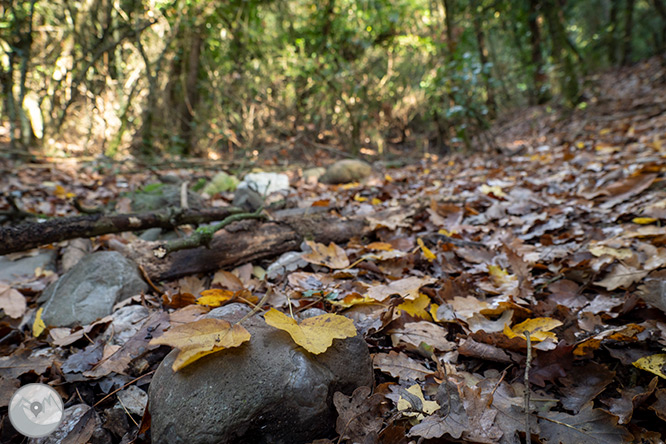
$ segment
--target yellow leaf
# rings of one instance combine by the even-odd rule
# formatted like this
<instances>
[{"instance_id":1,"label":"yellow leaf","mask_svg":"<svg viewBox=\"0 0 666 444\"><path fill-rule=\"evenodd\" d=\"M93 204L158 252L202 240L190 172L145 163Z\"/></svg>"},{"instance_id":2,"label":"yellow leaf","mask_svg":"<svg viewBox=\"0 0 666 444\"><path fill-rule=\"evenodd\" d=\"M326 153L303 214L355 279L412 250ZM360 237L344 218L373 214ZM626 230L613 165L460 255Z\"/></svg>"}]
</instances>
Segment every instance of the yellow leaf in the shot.
<instances>
[{"instance_id":1,"label":"yellow leaf","mask_svg":"<svg viewBox=\"0 0 666 444\"><path fill-rule=\"evenodd\" d=\"M429 262L432 262L435 258L436 260L436 255L432 253L432 251L427 247L425 245L422 239L418 237L417 242L417 243L425 257Z\"/></svg>"},{"instance_id":2,"label":"yellow leaf","mask_svg":"<svg viewBox=\"0 0 666 444\"><path fill-rule=\"evenodd\" d=\"M33 329L32 327L34 337L39 337L44 330L46 329L46 325L42 319L42 315L44 308L42 307L37 310L34 322L33 323Z\"/></svg>"},{"instance_id":3,"label":"yellow leaf","mask_svg":"<svg viewBox=\"0 0 666 444\"><path fill-rule=\"evenodd\" d=\"M442 320L438 318L436 314L439 307L439 304L432 303L430 307L429 313L434 321L438 323L443 321Z\"/></svg>"},{"instance_id":4,"label":"yellow leaf","mask_svg":"<svg viewBox=\"0 0 666 444\"><path fill-rule=\"evenodd\" d=\"M229 290L217 289L210 289L201 292L201 297L196 300L196 303L200 305L205 305L213 307L217 307L221 306L225 302L231 300L234 296L234 292Z\"/></svg>"},{"instance_id":5,"label":"yellow leaf","mask_svg":"<svg viewBox=\"0 0 666 444\"><path fill-rule=\"evenodd\" d=\"M179 349L179 353L172 366L173 370L177 371L206 355L228 348L236 347L250 339L250 334L245 328L238 324L231 325L228 321L217 319L203 319L194 322L173 327L161 336L151 340L149 344L168 345Z\"/></svg>"},{"instance_id":6,"label":"yellow leaf","mask_svg":"<svg viewBox=\"0 0 666 444\"><path fill-rule=\"evenodd\" d=\"M359 195L358 193L354 195L353 200L359 202L366 202L368 199Z\"/></svg>"},{"instance_id":7,"label":"yellow leaf","mask_svg":"<svg viewBox=\"0 0 666 444\"><path fill-rule=\"evenodd\" d=\"M581 149L585 147L585 146L584 142L580 141L576 143L576 147L579 149Z\"/></svg>"},{"instance_id":8,"label":"yellow leaf","mask_svg":"<svg viewBox=\"0 0 666 444\"><path fill-rule=\"evenodd\" d=\"M485 184L483 184L480 189L482 193L487 194L492 194L498 197L505 197L506 195L499 186L489 186Z\"/></svg>"},{"instance_id":9,"label":"yellow leaf","mask_svg":"<svg viewBox=\"0 0 666 444\"><path fill-rule=\"evenodd\" d=\"M57 184L55 188L54 195L58 198L62 199L66 198L67 193L65 189L61 185Z\"/></svg>"},{"instance_id":10,"label":"yellow leaf","mask_svg":"<svg viewBox=\"0 0 666 444\"><path fill-rule=\"evenodd\" d=\"M343 249L332 242L331 242L327 248L324 244L317 243L312 241L306 241L307 245L313 248L311 252L303 254L301 258L310 263L326 266L333 269L343 269L349 266L350 264L348 257Z\"/></svg>"},{"instance_id":11,"label":"yellow leaf","mask_svg":"<svg viewBox=\"0 0 666 444\"><path fill-rule=\"evenodd\" d=\"M372 198L371 203L371 204L377 206L375 205L379 205L383 202L381 200L375 197L376 198Z\"/></svg>"},{"instance_id":12,"label":"yellow leaf","mask_svg":"<svg viewBox=\"0 0 666 444\"><path fill-rule=\"evenodd\" d=\"M344 190L348 190L359 186L361 184L358 182L350 182L352 183L345 184L340 187Z\"/></svg>"},{"instance_id":13,"label":"yellow leaf","mask_svg":"<svg viewBox=\"0 0 666 444\"><path fill-rule=\"evenodd\" d=\"M420 387L417 383L406 389L406 391L420 400L420 405L414 405L407 399L400 397L397 404L397 409L404 413L402 415L414 417L419 421L423 420L425 417L424 413L430 415L440 408L440 405L435 401L431 401L425 400L424 396Z\"/></svg>"},{"instance_id":14,"label":"yellow leaf","mask_svg":"<svg viewBox=\"0 0 666 444\"><path fill-rule=\"evenodd\" d=\"M450 237L456 233L456 231L449 231L445 229L440 229L439 231L438 229L438 234L444 235L445 236Z\"/></svg>"},{"instance_id":15,"label":"yellow leaf","mask_svg":"<svg viewBox=\"0 0 666 444\"><path fill-rule=\"evenodd\" d=\"M397 310L405 311L407 313L413 316L421 318L428 320L432 320L432 318L426 309L430 303L430 300L428 296L422 293L421 292L416 299L412 300L408 300L397 306Z\"/></svg>"},{"instance_id":16,"label":"yellow leaf","mask_svg":"<svg viewBox=\"0 0 666 444\"><path fill-rule=\"evenodd\" d=\"M489 273L493 279L494 283L499 286L512 281L516 279L515 276L511 275L505 270L502 267L494 265L488 265L488 269Z\"/></svg>"},{"instance_id":17,"label":"yellow leaf","mask_svg":"<svg viewBox=\"0 0 666 444\"><path fill-rule=\"evenodd\" d=\"M599 257L603 255L608 255L616 258L621 260L630 258L634 255L630 249L624 248L618 249L602 245L595 245L589 247L590 253L596 257Z\"/></svg>"},{"instance_id":18,"label":"yellow leaf","mask_svg":"<svg viewBox=\"0 0 666 444\"><path fill-rule=\"evenodd\" d=\"M604 128L599 131L599 135L601 135L602 136L607 134L610 133L611 130L608 128Z\"/></svg>"},{"instance_id":19,"label":"yellow leaf","mask_svg":"<svg viewBox=\"0 0 666 444\"><path fill-rule=\"evenodd\" d=\"M375 242L368 244L365 248L369 250L392 251L394 249L393 248L391 244L382 242Z\"/></svg>"},{"instance_id":20,"label":"yellow leaf","mask_svg":"<svg viewBox=\"0 0 666 444\"><path fill-rule=\"evenodd\" d=\"M385 174L384 178L386 182L393 182L394 180L389 174Z\"/></svg>"},{"instance_id":21,"label":"yellow leaf","mask_svg":"<svg viewBox=\"0 0 666 444\"><path fill-rule=\"evenodd\" d=\"M357 305L362 305L377 304L377 300L367 297L363 297L357 294L351 294L340 300L332 300L328 301L333 305L338 306L344 308L348 308Z\"/></svg>"},{"instance_id":22,"label":"yellow leaf","mask_svg":"<svg viewBox=\"0 0 666 444\"><path fill-rule=\"evenodd\" d=\"M642 225L646 224L650 224L657 221L657 219L656 218L648 217L637 217L633 219L632 218L632 222L638 224L642 224Z\"/></svg>"},{"instance_id":23,"label":"yellow leaf","mask_svg":"<svg viewBox=\"0 0 666 444\"><path fill-rule=\"evenodd\" d=\"M656 355L647 356L639 359L632 364L638 368L652 373L662 378L666 379L666 375L663 370L666 365L666 354L654 354Z\"/></svg>"},{"instance_id":24,"label":"yellow leaf","mask_svg":"<svg viewBox=\"0 0 666 444\"><path fill-rule=\"evenodd\" d=\"M292 318L280 312L272 307L264 316L266 323L274 327L287 332L297 344L314 354L319 354L325 352L332 344L334 339L341 339L356 336L357 332L352 320L343 316L332 314L326 314L305 319L299 323Z\"/></svg>"},{"instance_id":25,"label":"yellow leaf","mask_svg":"<svg viewBox=\"0 0 666 444\"><path fill-rule=\"evenodd\" d=\"M555 334L549 331L552 329L562 325L562 322L548 317L541 317L526 320L516 325L512 328L505 324L504 329L504 334L511 339L518 337L525 339L524 332L529 332L531 341L536 342L540 342L548 338L552 338L555 342L557 338Z\"/></svg>"}]
</instances>

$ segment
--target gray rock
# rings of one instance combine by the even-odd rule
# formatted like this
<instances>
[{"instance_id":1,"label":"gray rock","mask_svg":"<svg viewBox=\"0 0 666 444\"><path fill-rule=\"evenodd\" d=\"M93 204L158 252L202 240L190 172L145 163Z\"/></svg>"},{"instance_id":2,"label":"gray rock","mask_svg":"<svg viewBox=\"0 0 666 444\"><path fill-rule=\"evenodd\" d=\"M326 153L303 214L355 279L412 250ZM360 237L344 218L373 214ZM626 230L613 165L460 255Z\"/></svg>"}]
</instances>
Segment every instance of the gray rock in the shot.
<instances>
[{"instance_id":1,"label":"gray rock","mask_svg":"<svg viewBox=\"0 0 666 444\"><path fill-rule=\"evenodd\" d=\"M36 268L40 267L45 270L55 271L55 262L57 253L56 249L46 250L39 249L35 255L31 256L23 257L14 261L7 258L7 256L0 256L0 281L4 281L10 283L20 280L26 277L34 277L34 272Z\"/></svg>"},{"instance_id":2,"label":"gray rock","mask_svg":"<svg viewBox=\"0 0 666 444\"><path fill-rule=\"evenodd\" d=\"M142 279L135 264L117 252L96 252L85 257L75 266L57 281L49 286L40 297L40 301L46 301L43 308L42 318L46 325L64 327L78 324L86 325L100 318L111 314L113 306L118 302L147 290L148 286Z\"/></svg>"},{"instance_id":3,"label":"gray rock","mask_svg":"<svg viewBox=\"0 0 666 444\"><path fill-rule=\"evenodd\" d=\"M361 336L335 341L330 349L319 355L311 354L295 344L287 333L268 326L262 319L254 317L242 323L252 334L250 341L237 348L229 349L206 356L175 373L171 367L178 352L174 350L161 363L152 380L149 392L149 407L152 418L152 439L154 443L253 443L298 444L329 436L334 428L336 414L332 399L336 391L350 395L358 386L373 386L373 371L367 346ZM227 313L230 321L242 316L243 310L230 309Z\"/></svg>"},{"instance_id":4,"label":"gray rock","mask_svg":"<svg viewBox=\"0 0 666 444\"><path fill-rule=\"evenodd\" d=\"M346 160L341 160L329 166L325 174L320 178L320 182L330 184L337 184L346 183L363 180L371 174L372 170L371 165L363 161L354 159L344 159Z\"/></svg>"}]
</instances>

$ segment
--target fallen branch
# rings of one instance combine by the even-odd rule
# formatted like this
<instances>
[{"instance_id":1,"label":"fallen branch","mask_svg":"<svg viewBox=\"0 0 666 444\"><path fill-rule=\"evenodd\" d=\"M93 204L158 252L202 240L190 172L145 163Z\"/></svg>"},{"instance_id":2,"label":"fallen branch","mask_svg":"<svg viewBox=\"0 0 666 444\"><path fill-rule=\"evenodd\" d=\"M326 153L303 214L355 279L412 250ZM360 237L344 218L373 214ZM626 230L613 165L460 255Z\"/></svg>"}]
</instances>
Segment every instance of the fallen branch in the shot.
<instances>
[{"instance_id":1,"label":"fallen branch","mask_svg":"<svg viewBox=\"0 0 666 444\"><path fill-rule=\"evenodd\" d=\"M302 241L308 239L327 244L331 242L344 243L352 237L366 234L367 225L360 219L349 219L323 214L314 214L306 216L300 215L285 217L275 221L244 220L234 223L215 233L208 247L200 247L176 251L161 259L156 258L153 250L163 243L138 240L127 245L118 243L112 246L138 263L152 280L157 281L174 279L182 276L216 270L222 268L259 260L273 258L285 252L299 250Z\"/></svg>"},{"instance_id":2,"label":"fallen branch","mask_svg":"<svg viewBox=\"0 0 666 444\"><path fill-rule=\"evenodd\" d=\"M105 234L143 230L157 227L167 229L172 229L178 226L188 224L198 224L222 220L234 214L243 213L242 209L234 207L226 207L201 210L186 210L172 209L158 212L135 214L103 215L99 214L84 216L51 219L41 222L30 222L14 226L0 227L0 255L29 249L69 239L98 236Z\"/></svg>"}]
</instances>

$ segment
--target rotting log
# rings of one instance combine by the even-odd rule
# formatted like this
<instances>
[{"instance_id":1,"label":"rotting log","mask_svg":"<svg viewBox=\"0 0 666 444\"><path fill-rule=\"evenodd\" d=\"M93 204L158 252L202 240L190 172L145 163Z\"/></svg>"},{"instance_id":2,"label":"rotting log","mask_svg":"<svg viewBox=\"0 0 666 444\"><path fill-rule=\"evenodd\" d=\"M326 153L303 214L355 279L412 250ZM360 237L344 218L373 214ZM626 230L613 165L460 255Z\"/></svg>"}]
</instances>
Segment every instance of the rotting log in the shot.
<instances>
[{"instance_id":1,"label":"rotting log","mask_svg":"<svg viewBox=\"0 0 666 444\"><path fill-rule=\"evenodd\" d=\"M225 207L200 210L184 210L172 209L148 213L107 215L99 214L83 216L50 219L42 222L35 222L25 223L14 226L0 227L0 255L26 250L40 246L71 239L85 237L93 237L105 234L144 230L150 228L157 228L172 229L178 226L188 224L198 224L221 220L233 214L241 213L245 210L235 207Z\"/></svg>"},{"instance_id":2,"label":"rotting log","mask_svg":"<svg viewBox=\"0 0 666 444\"><path fill-rule=\"evenodd\" d=\"M365 234L367 226L363 219L349 219L321 214L287 217L280 220L262 222L253 220L246 220L237 222L215 234L208 248L204 247L177 251L162 259L155 257L153 249L161 243L139 240L126 245L116 246L124 254L137 262L151 279L157 281L174 279L182 276L216 270L222 268L258 260L272 258L289 251L299 250L303 240L312 240L327 244L331 242L342 243L353 237Z\"/></svg>"}]
</instances>

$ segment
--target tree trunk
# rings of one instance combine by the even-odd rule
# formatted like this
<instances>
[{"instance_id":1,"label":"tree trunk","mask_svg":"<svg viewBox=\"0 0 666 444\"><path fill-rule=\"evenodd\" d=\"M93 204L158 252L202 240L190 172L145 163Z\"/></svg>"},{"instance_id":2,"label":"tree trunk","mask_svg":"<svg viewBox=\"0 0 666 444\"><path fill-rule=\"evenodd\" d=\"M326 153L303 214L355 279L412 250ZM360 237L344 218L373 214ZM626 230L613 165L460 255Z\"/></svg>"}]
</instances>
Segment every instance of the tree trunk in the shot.
<instances>
[{"instance_id":1,"label":"tree trunk","mask_svg":"<svg viewBox=\"0 0 666 444\"><path fill-rule=\"evenodd\" d=\"M623 42L622 49L623 47L622 56L622 65L627 66L631 64L632 58L632 40L633 22L633 18L634 6L635 0L626 0L625 9L625 21L624 34L622 44Z\"/></svg>"},{"instance_id":2,"label":"tree trunk","mask_svg":"<svg viewBox=\"0 0 666 444\"><path fill-rule=\"evenodd\" d=\"M556 4L556 0L542 0L541 4L543 12L549 28L552 44L552 56L558 65L561 72L559 79L561 89L561 93L569 105L577 103L579 96L579 90L578 79L574 62L570 53L567 49L570 46L566 35L562 7Z\"/></svg>"},{"instance_id":3,"label":"tree trunk","mask_svg":"<svg viewBox=\"0 0 666 444\"><path fill-rule=\"evenodd\" d=\"M184 154L191 154L196 144L194 136L195 116L195 112L199 99L197 83L200 67L200 60L201 50L203 43L203 36L202 31L198 29L193 29L194 34L191 38L189 46L189 52L187 60L187 65L185 69L185 76L183 96L183 102L180 109L180 129L181 137L185 144L185 150Z\"/></svg>"},{"instance_id":4,"label":"tree trunk","mask_svg":"<svg viewBox=\"0 0 666 444\"><path fill-rule=\"evenodd\" d=\"M620 5L620 0L611 0L611 5L608 29L609 29L607 37L608 54L610 65L617 65L617 40L616 36L617 28L618 13Z\"/></svg>"},{"instance_id":5,"label":"tree trunk","mask_svg":"<svg viewBox=\"0 0 666 444\"><path fill-rule=\"evenodd\" d=\"M542 52L541 32L538 21L539 11L539 0L529 0L528 17L528 27L530 31L531 63L533 66L533 91L530 100L533 104L543 104L549 100L549 95L545 85L546 76L543 70L544 66Z\"/></svg>"},{"instance_id":6,"label":"tree trunk","mask_svg":"<svg viewBox=\"0 0 666 444\"><path fill-rule=\"evenodd\" d=\"M445 20L445 28L447 42L448 52L449 52L448 56L450 59L455 51L455 44L453 36L453 16L454 12L451 4L451 0L441 0L444 8Z\"/></svg>"},{"instance_id":7,"label":"tree trunk","mask_svg":"<svg viewBox=\"0 0 666 444\"><path fill-rule=\"evenodd\" d=\"M479 58L482 68L482 77L484 82L484 86L486 90L486 104L490 118L493 119L496 114L496 106L493 89L492 90L490 79L490 73L488 70L488 62L487 49L485 43L485 37L483 29L483 24L481 15L478 10L474 12L473 22L477 43L477 49L479 54Z\"/></svg>"}]
</instances>

